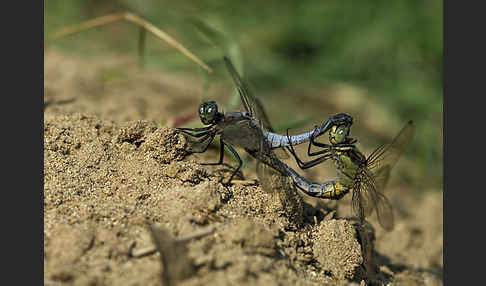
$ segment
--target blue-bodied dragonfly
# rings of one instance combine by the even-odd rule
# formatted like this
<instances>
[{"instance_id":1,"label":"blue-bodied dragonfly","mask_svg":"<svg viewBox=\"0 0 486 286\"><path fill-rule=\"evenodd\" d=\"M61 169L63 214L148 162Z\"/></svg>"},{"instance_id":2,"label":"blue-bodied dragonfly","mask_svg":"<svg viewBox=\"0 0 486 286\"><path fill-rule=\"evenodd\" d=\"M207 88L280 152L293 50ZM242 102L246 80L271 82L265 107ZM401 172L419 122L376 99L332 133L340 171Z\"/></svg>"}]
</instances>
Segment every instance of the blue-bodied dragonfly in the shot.
<instances>
[{"instance_id":1,"label":"blue-bodied dragonfly","mask_svg":"<svg viewBox=\"0 0 486 286\"><path fill-rule=\"evenodd\" d=\"M242 161L233 146L241 147L248 153L257 160L257 173L261 182L265 182L265 172L269 170L268 166L279 172L282 177L296 172L280 161L273 151L282 147L300 144L311 140L311 135L318 136L326 132L334 124L338 124L342 118L331 117L320 126L313 130L299 135L287 136L274 133L267 116L260 101L250 93L246 84L238 73L229 59L224 57L226 66L240 95L245 111L236 111L224 113L218 111L218 105L213 101L202 103L199 107L199 115L201 122L207 127L197 128L176 128L181 132L193 138L199 138L189 142L196 148L185 150L189 153L204 153L216 136L220 134L220 154L219 161L214 163L203 163L203 165L219 165L223 163L225 145L239 163L226 183L230 184L233 178L242 166ZM267 187L265 191L272 191Z\"/></svg>"},{"instance_id":2,"label":"blue-bodied dragonfly","mask_svg":"<svg viewBox=\"0 0 486 286\"><path fill-rule=\"evenodd\" d=\"M289 172L296 185L306 193L314 197L329 199L340 199L352 189L352 208L353 212L363 224L365 218L375 209L379 223L386 230L393 230L394 220L391 205L383 193L389 178L390 172L413 137L414 129L414 124L411 120L403 127L399 133L390 143L384 144L376 149L367 157L360 152L355 144L357 140L349 137L350 128L352 124L352 117L342 114L343 119L340 124L333 124L329 130L329 144L314 141L321 131L318 126L310 139L307 152L309 156L321 156L313 160L304 163L296 154L292 144L287 148L295 158L300 168L305 169L312 167L329 159L333 161L336 168L338 178L320 184L311 182L296 173ZM316 152L311 152L311 145L323 148Z\"/></svg>"}]
</instances>

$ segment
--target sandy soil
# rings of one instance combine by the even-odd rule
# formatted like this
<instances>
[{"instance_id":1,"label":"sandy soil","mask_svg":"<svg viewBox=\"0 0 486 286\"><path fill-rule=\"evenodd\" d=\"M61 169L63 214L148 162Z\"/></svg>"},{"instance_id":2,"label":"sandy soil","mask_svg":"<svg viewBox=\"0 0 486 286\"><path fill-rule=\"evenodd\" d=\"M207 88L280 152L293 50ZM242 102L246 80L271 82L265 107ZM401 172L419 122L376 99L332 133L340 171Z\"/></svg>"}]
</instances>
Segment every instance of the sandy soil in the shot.
<instances>
[{"instance_id":1,"label":"sandy soil","mask_svg":"<svg viewBox=\"0 0 486 286\"><path fill-rule=\"evenodd\" d=\"M131 63L112 81L103 76L114 66L120 67L120 59L88 62L52 50L45 53L44 170L44 270L45 285L191 285L442 285L443 253L442 192L427 191L422 200L417 200L402 186L386 191L394 207L395 227L390 233L381 229L373 216L369 219L370 223L364 230L350 217L350 195L337 203L318 202L298 194L289 181L277 187L273 194L262 191L251 167L243 169L243 177L228 188L219 182L230 175L231 170L226 166L201 166L201 162L217 161L217 148L211 148L205 154L185 156L185 138L166 125L176 116L196 109L199 103L197 79L182 79L147 71L140 71ZM363 236L365 232L370 239L365 248ZM235 165L228 157L227 164ZM194 84L188 87L186 80Z\"/></svg>"}]
</instances>

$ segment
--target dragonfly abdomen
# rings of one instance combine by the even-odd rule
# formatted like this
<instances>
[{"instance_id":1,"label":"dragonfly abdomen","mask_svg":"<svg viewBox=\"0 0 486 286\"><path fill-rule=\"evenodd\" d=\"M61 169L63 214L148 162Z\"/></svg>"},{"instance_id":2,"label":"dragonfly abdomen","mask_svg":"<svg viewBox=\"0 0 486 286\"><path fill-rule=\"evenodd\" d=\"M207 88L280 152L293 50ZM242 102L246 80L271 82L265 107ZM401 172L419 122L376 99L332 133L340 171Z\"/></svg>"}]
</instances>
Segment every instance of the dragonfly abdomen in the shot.
<instances>
[{"instance_id":1,"label":"dragonfly abdomen","mask_svg":"<svg viewBox=\"0 0 486 286\"><path fill-rule=\"evenodd\" d=\"M333 199L337 199L335 200L341 199L344 195L348 193L350 189L351 188L343 184L338 180L332 180L323 183L320 185L321 187L324 191L320 197L322 198Z\"/></svg>"},{"instance_id":2,"label":"dragonfly abdomen","mask_svg":"<svg viewBox=\"0 0 486 286\"><path fill-rule=\"evenodd\" d=\"M272 149L281 147L290 146L291 143L294 146L302 143L310 141L311 136L313 133L313 131L311 131L301 134L289 136L290 137L280 135L275 133L266 131L264 134Z\"/></svg>"},{"instance_id":3,"label":"dragonfly abdomen","mask_svg":"<svg viewBox=\"0 0 486 286\"><path fill-rule=\"evenodd\" d=\"M307 194L314 197L336 200L340 199L350 191L350 187L343 184L338 180L333 180L325 182L321 184L312 183L300 175L287 165L283 163L281 164L285 169L287 174L291 177L296 185Z\"/></svg>"}]
</instances>

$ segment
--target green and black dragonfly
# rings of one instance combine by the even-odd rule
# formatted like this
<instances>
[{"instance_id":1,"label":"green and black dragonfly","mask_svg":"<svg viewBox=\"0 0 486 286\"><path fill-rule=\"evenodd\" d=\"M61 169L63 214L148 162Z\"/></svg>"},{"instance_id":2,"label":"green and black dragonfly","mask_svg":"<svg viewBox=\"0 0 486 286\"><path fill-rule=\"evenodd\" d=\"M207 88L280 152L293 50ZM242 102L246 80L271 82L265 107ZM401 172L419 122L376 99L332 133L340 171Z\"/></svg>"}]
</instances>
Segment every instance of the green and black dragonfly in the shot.
<instances>
[{"instance_id":1,"label":"green and black dragonfly","mask_svg":"<svg viewBox=\"0 0 486 286\"><path fill-rule=\"evenodd\" d=\"M214 101L202 103L199 107L200 120L207 127L197 128L176 128L181 132L195 139L191 143L195 148L186 151L190 153L201 153L205 152L216 135L220 135L220 154L219 161L214 163L204 163L204 165L218 165L223 163L224 151L224 146L234 155L238 162L238 166L225 184L230 184L233 178L242 166L242 161L233 146L238 146L242 148L257 160L257 173L261 182L265 182L266 172L271 168L279 172L282 177L289 175L289 172L295 176L296 172L282 162L273 151L282 147L299 144L310 141L312 135L318 136L324 133L334 124L338 124L340 119L332 117L315 129L306 133L290 136L281 135L274 133L267 116L260 101L250 93L248 87L237 72L230 60L226 56L224 60L227 68L236 86L243 104L245 111L236 111L224 113L218 111L218 106Z\"/></svg>"},{"instance_id":2,"label":"green and black dragonfly","mask_svg":"<svg viewBox=\"0 0 486 286\"><path fill-rule=\"evenodd\" d=\"M357 140L349 137L350 128L352 124L352 118L345 114L340 114L343 120L338 124L333 124L329 130L329 144L316 142L315 138L319 135L320 127L316 127L316 132L311 136L307 152L309 156L321 156L313 160L304 163L296 154L292 144L288 148L301 169L307 169L330 159L334 162L337 172L337 179L318 184L310 182L306 179L298 175L290 174L296 185L306 193L315 197L329 199L339 199L353 189L352 204L353 213L358 216L361 223L375 209L380 225L386 230L393 230L394 220L391 205L383 193L389 178L390 172L411 140L414 132L414 123L410 120L390 143L382 145L376 149L367 157L360 152L355 144ZM316 152L311 152L311 145L323 148Z\"/></svg>"}]
</instances>

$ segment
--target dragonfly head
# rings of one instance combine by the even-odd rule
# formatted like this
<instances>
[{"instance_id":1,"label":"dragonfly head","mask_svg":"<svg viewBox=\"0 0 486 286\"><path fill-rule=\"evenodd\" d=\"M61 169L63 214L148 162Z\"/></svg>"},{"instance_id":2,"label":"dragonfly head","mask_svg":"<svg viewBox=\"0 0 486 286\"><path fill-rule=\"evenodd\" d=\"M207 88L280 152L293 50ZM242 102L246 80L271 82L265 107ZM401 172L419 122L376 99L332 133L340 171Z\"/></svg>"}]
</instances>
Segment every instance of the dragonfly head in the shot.
<instances>
[{"instance_id":1,"label":"dragonfly head","mask_svg":"<svg viewBox=\"0 0 486 286\"><path fill-rule=\"evenodd\" d=\"M352 138L347 137L349 136L350 128L352 124L352 117L346 114L342 113L340 114L334 115L333 123L329 131L329 140L331 144L336 144L352 142Z\"/></svg>"},{"instance_id":2,"label":"dragonfly head","mask_svg":"<svg viewBox=\"0 0 486 286\"><path fill-rule=\"evenodd\" d=\"M350 126L342 125L336 126L338 125L333 125L330 130L329 133L329 140L331 144L336 144L345 143L350 131Z\"/></svg>"},{"instance_id":3,"label":"dragonfly head","mask_svg":"<svg viewBox=\"0 0 486 286\"><path fill-rule=\"evenodd\" d=\"M201 104L199 107L199 117L203 124L208 125L215 123L219 117L218 107L216 103L217 102L211 101L210 102L206 102Z\"/></svg>"}]
</instances>

